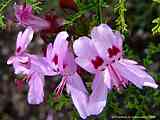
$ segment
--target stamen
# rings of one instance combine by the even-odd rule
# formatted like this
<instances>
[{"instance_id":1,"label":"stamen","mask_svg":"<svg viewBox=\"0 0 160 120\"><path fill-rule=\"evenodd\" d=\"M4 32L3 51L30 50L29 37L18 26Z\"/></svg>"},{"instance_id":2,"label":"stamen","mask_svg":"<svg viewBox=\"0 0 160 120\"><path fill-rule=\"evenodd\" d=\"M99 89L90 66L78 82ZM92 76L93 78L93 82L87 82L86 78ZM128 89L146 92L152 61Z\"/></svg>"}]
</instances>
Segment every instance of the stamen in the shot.
<instances>
[{"instance_id":1,"label":"stamen","mask_svg":"<svg viewBox=\"0 0 160 120\"><path fill-rule=\"evenodd\" d=\"M63 77L62 80L58 86L55 90L56 95L57 97L61 96L63 90L67 80L67 77Z\"/></svg>"},{"instance_id":2,"label":"stamen","mask_svg":"<svg viewBox=\"0 0 160 120\"><path fill-rule=\"evenodd\" d=\"M110 67L118 81L116 82L119 82L115 85L118 91L118 89L119 89L121 85L125 86L125 83L122 78L119 74L118 72L117 74L117 72L111 64Z\"/></svg>"}]
</instances>

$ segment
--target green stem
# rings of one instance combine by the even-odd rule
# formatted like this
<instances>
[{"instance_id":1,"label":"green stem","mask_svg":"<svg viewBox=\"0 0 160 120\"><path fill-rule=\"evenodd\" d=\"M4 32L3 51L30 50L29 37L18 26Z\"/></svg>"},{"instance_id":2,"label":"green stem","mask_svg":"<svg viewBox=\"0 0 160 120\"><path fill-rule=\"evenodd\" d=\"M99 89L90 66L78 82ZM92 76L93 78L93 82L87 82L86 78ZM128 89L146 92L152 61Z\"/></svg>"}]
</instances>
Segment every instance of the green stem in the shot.
<instances>
[{"instance_id":1,"label":"green stem","mask_svg":"<svg viewBox=\"0 0 160 120\"><path fill-rule=\"evenodd\" d=\"M102 0L97 0L97 23L100 24L103 22L102 19Z\"/></svg>"}]
</instances>

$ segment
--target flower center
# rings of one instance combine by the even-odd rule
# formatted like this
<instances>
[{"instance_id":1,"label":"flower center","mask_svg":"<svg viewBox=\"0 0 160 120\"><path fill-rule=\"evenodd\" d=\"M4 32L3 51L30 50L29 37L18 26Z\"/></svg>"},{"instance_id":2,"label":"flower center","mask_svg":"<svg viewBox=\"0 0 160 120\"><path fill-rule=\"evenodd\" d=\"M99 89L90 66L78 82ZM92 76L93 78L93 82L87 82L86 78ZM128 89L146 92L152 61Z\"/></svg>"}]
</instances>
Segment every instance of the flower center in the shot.
<instances>
[{"instance_id":1,"label":"flower center","mask_svg":"<svg viewBox=\"0 0 160 120\"><path fill-rule=\"evenodd\" d=\"M99 69L97 68L102 65L104 61L101 57L98 56L97 55L95 60L91 60L92 63L95 69Z\"/></svg>"}]
</instances>

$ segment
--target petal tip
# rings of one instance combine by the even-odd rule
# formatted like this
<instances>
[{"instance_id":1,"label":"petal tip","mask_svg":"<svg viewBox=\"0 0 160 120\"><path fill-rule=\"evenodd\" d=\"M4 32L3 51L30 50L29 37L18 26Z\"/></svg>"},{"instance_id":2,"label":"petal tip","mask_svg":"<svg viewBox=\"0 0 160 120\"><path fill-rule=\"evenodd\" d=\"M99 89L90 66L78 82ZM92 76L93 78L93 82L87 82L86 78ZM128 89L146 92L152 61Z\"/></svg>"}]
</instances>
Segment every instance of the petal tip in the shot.
<instances>
[{"instance_id":1,"label":"petal tip","mask_svg":"<svg viewBox=\"0 0 160 120\"><path fill-rule=\"evenodd\" d=\"M142 85L147 86L157 89L155 88L158 88L158 85L156 83L144 82L145 83Z\"/></svg>"}]
</instances>

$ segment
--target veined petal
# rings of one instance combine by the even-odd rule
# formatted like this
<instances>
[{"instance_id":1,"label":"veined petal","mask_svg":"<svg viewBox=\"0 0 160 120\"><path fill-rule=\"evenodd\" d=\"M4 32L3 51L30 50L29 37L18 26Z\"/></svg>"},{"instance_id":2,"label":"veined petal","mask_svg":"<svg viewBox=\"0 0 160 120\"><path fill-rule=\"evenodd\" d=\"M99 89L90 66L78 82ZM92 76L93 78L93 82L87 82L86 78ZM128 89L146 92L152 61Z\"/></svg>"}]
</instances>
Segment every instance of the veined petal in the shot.
<instances>
[{"instance_id":1,"label":"veined petal","mask_svg":"<svg viewBox=\"0 0 160 120\"><path fill-rule=\"evenodd\" d=\"M132 64L134 65L130 64L128 64L124 62L119 61L121 62L120 63L124 65L129 69L131 70L129 71L131 71L135 74L141 77L151 77L151 76L137 65Z\"/></svg>"},{"instance_id":2,"label":"veined petal","mask_svg":"<svg viewBox=\"0 0 160 120\"><path fill-rule=\"evenodd\" d=\"M49 62L51 61L49 61L44 57L37 56L33 55L31 55L31 59L32 69L36 70L34 71L38 70L38 72L44 75L55 75L59 74L56 72L53 71L57 68L54 68L52 64Z\"/></svg>"},{"instance_id":3,"label":"veined petal","mask_svg":"<svg viewBox=\"0 0 160 120\"><path fill-rule=\"evenodd\" d=\"M116 38L113 32L112 31L112 30L109 26L105 24L102 24L98 26L93 28L91 32L91 37L94 42L96 48L101 57L104 59L108 56L109 56L107 52L108 49L111 48L112 48L113 43Z\"/></svg>"},{"instance_id":4,"label":"veined petal","mask_svg":"<svg viewBox=\"0 0 160 120\"><path fill-rule=\"evenodd\" d=\"M11 56L7 61L7 64L13 64L16 58L15 56Z\"/></svg>"},{"instance_id":5,"label":"veined petal","mask_svg":"<svg viewBox=\"0 0 160 120\"><path fill-rule=\"evenodd\" d=\"M98 72L100 73L97 73L94 79L94 83L95 83L97 84L93 84L92 89L93 89L91 95L89 97L89 101L87 107L88 116L89 115L98 115L101 111L102 113L102 111L106 104L106 102L108 90L105 84L104 83L104 74L102 72Z\"/></svg>"},{"instance_id":6,"label":"veined petal","mask_svg":"<svg viewBox=\"0 0 160 120\"><path fill-rule=\"evenodd\" d=\"M81 67L87 71L91 73L95 73L96 71L96 70L91 62L92 61L87 60L89 59L84 59L79 57L78 56L75 60L76 63Z\"/></svg>"},{"instance_id":7,"label":"veined petal","mask_svg":"<svg viewBox=\"0 0 160 120\"><path fill-rule=\"evenodd\" d=\"M28 103L31 104L39 104L43 102L44 93L43 89L44 85L44 80L43 76L42 76L39 74L35 72L35 73L32 74L28 84L29 86L28 98L26 99L28 99Z\"/></svg>"},{"instance_id":8,"label":"veined petal","mask_svg":"<svg viewBox=\"0 0 160 120\"><path fill-rule=\"evenodd\" d=\"M48 47L47 45L46 58L51 61L52 61L52 60L54 56L53 44L51 43L49 43Z\"/></svg>"},{"instance_id":9,"label":"veined petal","mask_svg":"<svg viewBox=\"0 0 160 120\"><path fill-rule=\"evenodd\" d=\"M72 98L72 100L81 117L84 119L87 117L87 109L88 93L80 77L76 72L75 74L69 77L68 76L67 85L66 83L67 90L70 94Z\"/></svg>"},{"instance_id":10,"label":"veined petal","mask_svg":"<svg viewBox=\"0 0 160 120\"><path fill-rule=\"evenodd\" d=\"M77 65L76 65L73 53L71 51L68 51L67 50L66 55L64 59L63 67L63 71L68 74L74 74L72 73L76 72L77 69Z\"/></svg>"},{"instance_id":11,"label":"veined petal","mask_svg":"<svg viewBox=\"0 0 160 120\"><path fill-rule=\"evenodd\" d=\"M131 82L138 87L141 88L144 86L148 86L151 87L156 88L157 85L152 77L146 72L142 69L141 69L135 65L129 65L122 63L124 62L120 62L116 64L116 66L122 77L123 77Z\"/></svg>"},{"instance_id":12,"label":"veined petal","mask_svg":"<svg viewBox=\"0 0 160 120\"><path fill-rule=\"evenodd\" d=\"M46 29L50 27L50 26L49 22L44 19L41 18L33 15L31 15L29 19L28 18L28 22L27 20L25 24L27 26L31 26L34 31L38 32L38 31Z\"/></svg>"},{"instance_id":13,"label":"veined petal","mask_svg":"<svg viewBox=\"0 0 160 120\"><path fill-rule=\"evenodd\" d=\"M98 56L97 50L96 49L94 45L92 40L90 38L86 37L80 37L79 39L74 42L73 47L75 54L79 57L91 60L92 59L96 57L97 56Z\"/></svg>"},{"instance_id":14,"label":"veined petal","mask_svg":"<svg viewBox=\"0 0 160 120\"><path fill-rule=\"evenodd\" d=\"M16 75L17 74L23 73L21 74L27 74L29 71L29 66L28 62L29 64L29 60L28 56L13 56L9 58L7 62L7 64L13 64L14 70Z\"/></svg>"},{"instance_id":15,"label":"veined petal","mask_svg":"<svg viewBox=\"0 0 160 120\"><path fill-rule=\"evenodd\" d=\"M107 68L103 71L104 77L104 82L109 90L111 90L112 89L112 85L111 76L109 72L109 69Z\"/></svg>"},{"instance_id":16,"label":"veined petal","mask_svg":"<svg viewBox=\"0 0 160 120\"><path fill-rule=\"evenodd\" d=\"M133 60L126 59L122 59L120 60L124 62L122 63L124 63L137 66L138 67L141 69L145 70L146 68L144 66L137 64L139 63Z\"/></svg>"},{"instance_id":17,"label":"veined petal","mask_svg":"<svg viewBox=\"0 0 160 120\"><path fill-rule=\"evenodd\" d=\"M122 61L128 64L137 64L139 63L133 60L127 59L122 59Z\"/></svg>"},{"instance_id":18,"label":"veined petal","mask_svg":"<svg viewBox=\"0 0 160 120\"><path fill-rule=\"evenodd\" d=\"M21 31L18 35L16 45L16 54L17 54L21 53L25 51L28 45L31 41L33 37L33 31L31 27L27 27L25 31L24 31L22 35Z\"/></svg>"},{"instance_id":19,"label":"veined petal","mask_svg":"<svg viewBox=\"0 0 160 120\"><path fill-rule=\"evenodd\" d=\"M158 85L154 83L148 82L144 82L144 84L142 85L147 86L154 88L158 88Z\"/></svg>"},{"instance_id":20,"label":"veined petal","mask_svg":"<svg viewBox=\"0 0 160 120\"><path fill-rule=\"evenodd\" d=\"M115 30L114 34L116 38L113 42L113 44L117 46L118 48L122 50L123 41L124 37L122 36L120 32L116 31Z\"/></svg>"},{"instance_id":21,"label":"veined petal","mask_svg":"<svg viewBox=\"0 0 160 120\"><path fill-rule=\"evenodd\" d=\"M20 62L14 62L13 65L14 69L14 73L17 74L28 74L30 70L28 69L27 65L19 63Z\"/></svg>"},{"instance_id":22,"label":"veined petal","mask_svg":"<svg viewBox=\"0 0 160 120\"><path fill-rule=\"evenodd\" d=\"M32 6L30 5L24 5L26 6L22 5L15 5L17 4L14 5L15 13L16 17L19 22L22 23L26 21L31 14L32 16Z\"/></svg>"},{"instance_id":23,"label":"veined petal","mask_svg":"<svg viewBox=\"0 0 160 120\"><path fill-rule=\"evenodd\" d=\"M63 50L64 49L63 46L66 46L66 43L68 45L68 41L65 40L69 37L69 36L67 32L66 31L62 31L64 32L61 32L57 35L55 40L54 43L54 50L59 53L60 51L58 50ZM67 46L67 47L68 47L68 46Z\"/></svg>"},{"instance_id":24,"label":"veined petal","mask_svg":"<svg viewBox=\"0 0 160 120\"><path fill-rule=\"evenodd\" d=\"M54 51L56 56L57 54L58 61L58 65L60 69L63 69L63 66L64 58L68 49L68 41L66 40L68 36L67 32L63 31L64 32L60 32L56 37L54 44Z\"/></svg>"}]
</instances>

